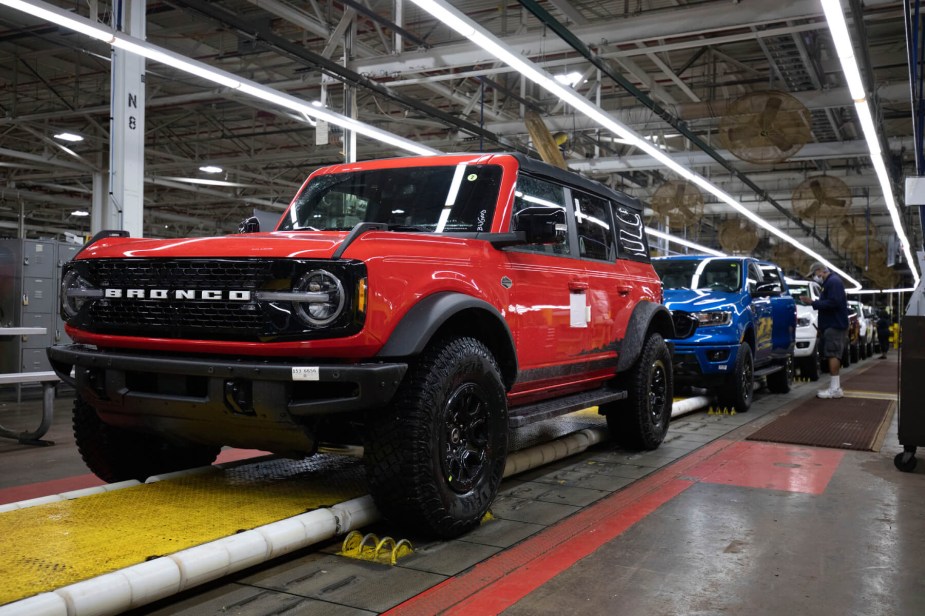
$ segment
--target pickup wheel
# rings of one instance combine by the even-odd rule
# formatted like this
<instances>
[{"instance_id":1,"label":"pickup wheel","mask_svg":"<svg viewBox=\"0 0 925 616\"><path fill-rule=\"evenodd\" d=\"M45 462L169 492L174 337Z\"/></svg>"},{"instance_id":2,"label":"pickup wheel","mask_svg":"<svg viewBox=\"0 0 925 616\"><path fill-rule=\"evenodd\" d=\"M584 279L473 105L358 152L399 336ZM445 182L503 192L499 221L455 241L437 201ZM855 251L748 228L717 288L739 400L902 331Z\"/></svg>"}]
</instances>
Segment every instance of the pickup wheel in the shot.
<instances>
[{"instance_id":1,"label":"pickup wheel","mask_svg":"<svg viewBox=\"0 0 925 616\"><path fill-rule=\"evenodd\" d=\"M671 369L671 356L661 334L650 334L636 363L630 371L618 378L620 385L628 391L627 399L602 406L599 410L606 417L611 436L619 445L632 449L645 450L656 449L662 442L668 430L673 400L673 377Z\"/></svg>"},{"instance_id":2,"label":"pickup wheel","mask_svg":"<svg viewBox=\"0 0 925 616\"><path fill-rule=\"evenodd\" d=\"M496 495L504 471L508 440L506 393L498 365L491 353L481 342L472 338L450 338L433 343L409 369L403 382L388 408L368 414L365 439L365 466L371 493L377 505L386 517L414 532L442 538L456 537L478 526Z\"/></svg>"},{"instance_id":3,"label":"pickup wheel","mask_svg":"<svg viewBox=\"0 0 925 616\"><path fill-rule=\"evenodd\" d=\"M788 393L791 389L794 377L794 364L792 355L788 355L785 365L782 370L771 374L767 376L767 385L769 390L773 393Z\"/></svg>"},{"instance_id":4,"label":"pickup wheel","mask_svg":"<svg viewBox=\"0 0 925 616\"><path fill-rule=\"evenodd\" d=\"M211 465L219 455L220 447L191 444L177 444L153 434L132 431L106 424L98 416L94 408L77 396L74 403L73 428L78 450L87 467L100 478L110 483L133 479L142 481L154 475Z\"/></svg>"},{"instance_id":5,"label":"pickup wheel","mask_svg":"<svg viewBox=\"0 0 925 616\"><path fill-rule=\"evenodd\" d=\"M859 343L855 343L850 345L850 359L851 363L859 363L860 359Z\"/></svg>"},{"instance_id":6,"label":"pickup wheel","mask_svg":"<svg viewBox=\"0 0 925 616\"><path fill-rule=\"evenodd\" d=\"M809 357L804 358L801 368L801 375L807 378L811 381L817 381L820 377L820 359L818 345L817 346Z\"/></svg>"},{"instance_id":7,"label":"pickup wheel","mask_svg":"<svg viewBox=\"0 0 925 616\"><path fill-rule=\"evenodd\" d=\"M721 406L734 408L737 412L745 412L749 409L753 399L754 385L754 372L752 352L749 343L742 343L738 349L733 374L729 375L722 389L719 393L719 402Z\"/></svg>"}]
</instances>

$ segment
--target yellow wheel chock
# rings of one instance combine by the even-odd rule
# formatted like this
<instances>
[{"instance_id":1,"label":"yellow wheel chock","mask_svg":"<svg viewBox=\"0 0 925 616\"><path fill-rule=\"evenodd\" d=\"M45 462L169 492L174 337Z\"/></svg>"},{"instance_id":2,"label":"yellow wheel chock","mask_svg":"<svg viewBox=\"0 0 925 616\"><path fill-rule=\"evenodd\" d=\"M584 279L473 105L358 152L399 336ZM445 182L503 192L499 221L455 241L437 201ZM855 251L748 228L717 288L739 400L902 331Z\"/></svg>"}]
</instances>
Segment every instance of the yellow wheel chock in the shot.
<instances>
[{"instance_id":1,"label":"yellow wheel chock","mask_svg":"<svg viewBox=\"0 0 925 616\"><path fill-rule=\"evenodd\" d=\"M396 542L393 538L386 536L380 540L375 534L371 533L364 535L358 531L353 531L345 537L340 555L351 558L386 564L395 565L398 559L413 554L413 546L408 540L403 539Z\"/></svg>"}]
</instances>

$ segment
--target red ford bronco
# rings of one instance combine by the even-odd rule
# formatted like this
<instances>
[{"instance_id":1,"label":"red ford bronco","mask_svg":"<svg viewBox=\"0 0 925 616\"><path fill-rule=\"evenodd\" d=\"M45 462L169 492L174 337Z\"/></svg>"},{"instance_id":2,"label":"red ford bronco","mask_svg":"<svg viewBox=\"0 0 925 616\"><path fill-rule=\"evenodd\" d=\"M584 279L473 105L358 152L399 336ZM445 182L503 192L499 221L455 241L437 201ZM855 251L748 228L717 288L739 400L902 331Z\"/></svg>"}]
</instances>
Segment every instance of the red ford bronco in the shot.
<instances>
[{"instance_id":1,"label":"red ford bronco","mask_svg":"<svg viewBox=\"0 0 925 616\"><path fill-rule=\"evenodd\" d=\"M509 429L595 405L605 416L615 439L632 448L657 448L667 431L672 403L672 362L666 341L691 322L676 323L663 305L660 281L652 268L638 202L588 179L515 154L470 154L384 160L326 167L311 174L273 231L261 234L251 218L235 236L187 239L130 239L121 232L101 232L64 269L60 303L73 344L48 349L57 374L77 389L73 425L79 449L89 468L106 481L116 481L212 463L222 445L265 450L292 457L310 456L326 443L363 445L370 491L385 516L437 537L455 537L478 524L496 494L506 462Z\"/></svg>"}]
</instances>

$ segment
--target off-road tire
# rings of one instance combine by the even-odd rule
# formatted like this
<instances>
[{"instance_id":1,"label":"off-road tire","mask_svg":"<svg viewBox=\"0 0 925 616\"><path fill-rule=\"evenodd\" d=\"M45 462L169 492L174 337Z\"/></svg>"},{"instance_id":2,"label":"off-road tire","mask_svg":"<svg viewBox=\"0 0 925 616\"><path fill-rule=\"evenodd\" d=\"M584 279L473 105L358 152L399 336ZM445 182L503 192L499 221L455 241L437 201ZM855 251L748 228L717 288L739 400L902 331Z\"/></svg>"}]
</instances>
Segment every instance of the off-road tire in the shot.
<instances>
[{"instance_id":1,"label":"off-road tire","mask_svg":"<svg viewBox=\"0 0 925 616\"><path fill-rule=\"evenodd\" d=\"M801 368L801 376L807 378L811 381L817 381L820 377L820 354L817 343L817 346L809 357L803 358L803 362Z\"/></svg>"},{"instance_id":2,"label":"off-road tire","mask_svg":"<svg viewBox=\"0 0 925 616\"><path fill-rule=\"evenodd\" d=\"M472 337L442 339L432 343L410 367L401 386L388 407L368 414L364 443L366 473L371 493L379 509L390 521L415 533L445 539L459 536L478 526L497 493L505 466L508 438L506 394L497 362L485 345Z\"/></svg>"},{"instance_id":3,"label":"off-road tire","mask_svg":"<svg viewBox=\"0 0 925 616\"><path fill-rule=\"evenodd\" d=\"M623 447L636 450L654 450L661 444L667 432L670 420L673 400L673 378L670 353L661 335L654 333L648 337L638 358L631 370L618 378L618 386L626 389L628 397L624 400L604 405L598 410L606 417L612 439Z\"/></svg>"},{"instance_id":4,"label":"off-road tire","mask_svg":"<svg viewBox=\"0 0 925 616\"><path fill-rule=\"evenodd\" d=\"M740 345L737 352L733 373L728 376L722 388L718 393L720 407L730 407L740 413L748 411L753 400L754 394L754 362L750 345L746 342Z\"/></svg>"},{"instance_id":5,"label":"off-road tire","mask_svg":"<svg viewBox=\"0 0 925 616\"><path fill-rule=\"evenodd\" d=\"M153 434L132 431L106 424L99 417L93 407L77 396L74 403L73 418L73 429L78 450L87 467L101 479L110 483L133 479L142 481L154 475L211 465L219 455L220 447L191 444L178 444Z\"/></svg>"},{"instance_id":6,"label":"off-road tire","mask_svg":"<svg viewBox=\"0 0 925 616\"><path fill-rule=\"evenodd\" d=\"M793 356L789 355L783 369L777 372L768 375L766 378L769 391L773 393L787 393L791 390L794 378L794 365Z\"/></svg>"}]
</instances>

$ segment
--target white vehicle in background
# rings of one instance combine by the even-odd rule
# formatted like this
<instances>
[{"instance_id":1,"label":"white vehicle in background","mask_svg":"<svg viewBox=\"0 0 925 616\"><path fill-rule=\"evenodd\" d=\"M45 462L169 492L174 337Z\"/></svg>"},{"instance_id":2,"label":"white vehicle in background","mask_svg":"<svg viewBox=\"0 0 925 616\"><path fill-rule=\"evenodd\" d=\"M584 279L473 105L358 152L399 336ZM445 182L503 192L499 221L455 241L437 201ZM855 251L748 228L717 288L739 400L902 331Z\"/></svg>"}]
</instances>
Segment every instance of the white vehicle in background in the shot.
<instances>
[{"instance_id":1,"label":"white vehicle in background","mask_svg":"<svg viewBox=\"0 0 925 616\"><path fill-rule=\"evenodd\" d=\"M863 313L868 322L867 349L867 356L872 357L879 344L877 332L877 324L878 318L877 311L871 306L865 304L863 307Z\"/></svg>"},{"instance_id":2,"label":"white vehicle in background","mask_svg":"<svg viewBox=\"0 0 925 616\"><path fill-rule=\"evenodd\" d=\"M849 311L853 311L857 314L860 328L857 350L857 357L852 356L850 361L855 362L864 359L872 355L873 340L873 331L876 322L872 322L869 317L869 311L865 311L865 307L859 300L848 300ZM851 352L854 353L853 347Z\"/></svg>"},{"instance_id":3,"label":"white vehicle in background","mask_svg":"<svg viewBox=\"0 0 925 616\"><path fill-rule=\"evenodd\" d=\"M809 297L813 301L819 299L821 292L821 287L816 282L787 278L786 282L792 295L796 301L797 311L797 319L796 342L794 356L795 366L802 376L814 381L818 380L820 375L820 350L818 342L818 312L810 306L802 304L802 297Z\"/></svg>"}]
</instances>

